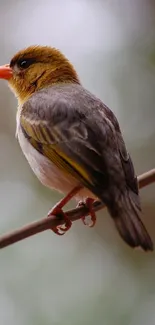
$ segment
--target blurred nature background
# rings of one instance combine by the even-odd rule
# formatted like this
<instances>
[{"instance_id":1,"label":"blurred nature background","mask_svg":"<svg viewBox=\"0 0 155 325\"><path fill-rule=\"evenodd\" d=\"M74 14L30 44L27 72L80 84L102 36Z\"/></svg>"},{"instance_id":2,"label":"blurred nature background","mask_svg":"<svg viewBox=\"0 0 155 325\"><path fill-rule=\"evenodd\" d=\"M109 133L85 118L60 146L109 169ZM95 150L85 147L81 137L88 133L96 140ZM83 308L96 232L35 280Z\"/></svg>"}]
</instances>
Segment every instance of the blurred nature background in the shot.
<instances>
[{"instance_id":1,"label":"blurred nature background","mask_svg":"<svg viewBox=\"0 0 155 325\"><path fill-rule=\"evenodd\" d=\"M72 229L63 237L59 237L49 231L39 234L5 249L0 252L0 325L7 325L88 325L155 325L155 254L135 251L127 247L119 237L105 209L104 210L98 214L97 224L94 230L84 226L80 221L74 223ZM134 162L137 175L155 167L155 2L150 0L26 0L1 0L0 5L0 64L8 63L12 56L19 50L29 45L36 44L49 45L60 48L72 62L77 70L83 85L103 100L115 113L119 120L125 140ZM15 121L17 102L4 81L0 81L0 230L1 234L43 217L61 196L43 187L33 174L24 157L15 138ZM155 185L151 185L140 191L143 209L143 220L155 243ZM73 201L69 207L75 206Z\"/></svg>"}]
</instances>

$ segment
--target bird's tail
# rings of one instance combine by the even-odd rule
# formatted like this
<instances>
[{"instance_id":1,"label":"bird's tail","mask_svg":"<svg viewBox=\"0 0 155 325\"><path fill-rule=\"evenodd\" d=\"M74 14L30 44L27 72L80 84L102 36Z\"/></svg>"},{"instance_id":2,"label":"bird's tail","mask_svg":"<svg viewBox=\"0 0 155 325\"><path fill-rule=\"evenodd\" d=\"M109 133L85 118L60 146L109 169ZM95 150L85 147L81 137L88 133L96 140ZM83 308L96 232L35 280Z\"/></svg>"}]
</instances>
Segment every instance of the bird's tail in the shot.
<instances>
[{"instance_id":1,"label":"bird's tail","mask_svg":"<svg viewBox=\"0 0 155 325\"><path fill-rule=\"evenodd\" d=\"M113 219L115 223L117 229L120 235L126 243L132 247L140 247L144 250L146 251L151 250L152 252L153 248L153 244L151 239L147 231L140 218L141 211L139 199L138 195L131 191L126 190L126 192L120 196L119 200L112 205L110 204L108 208L109 212Z\"/></svg>"}]
</instances>

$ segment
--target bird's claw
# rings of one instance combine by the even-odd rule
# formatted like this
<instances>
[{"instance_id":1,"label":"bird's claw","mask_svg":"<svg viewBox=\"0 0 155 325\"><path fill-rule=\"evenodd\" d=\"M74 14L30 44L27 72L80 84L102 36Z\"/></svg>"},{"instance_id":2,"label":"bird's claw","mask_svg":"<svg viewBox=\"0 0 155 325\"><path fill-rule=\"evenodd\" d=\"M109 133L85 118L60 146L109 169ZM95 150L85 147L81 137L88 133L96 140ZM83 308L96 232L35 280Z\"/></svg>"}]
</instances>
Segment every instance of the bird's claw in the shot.
<instances>
[{"instance_id":1,"label":"bird's claw","mask_svg":"<svg viewBox=\"0 0 155 325\"><path fill-rule=\"evenodd\" d=\"M87 216L83 216L81 217L82 221L84 224L85 225L89 226L90 227L94 227L96 223L96 216L95 212L93 208L93 204L95 200L91 198L87 197L89 198L85 198L87 199L83 201L79 201L78 205L76 206L79 207L87 207L89 210L89 214L91 218L91 222L89 223L86 222L86 220Z\"/></svg>"},{"instance_id":2,"label":"bird's claw","mask_svg":"<svg viewBox=\"0 0 155 325\"><path fill-rule=\"evenodd\" d=\"M70 220L59 206L55 206L52 210L49 211L48 216L49 217L53 215L59 218L59 219L63 219L65 221L64 225L60 226L51 227L51 230L55 233L60 236L64 235L67 231L71 228L72 224L71 220Z\"/></svg>"}]
</instances>

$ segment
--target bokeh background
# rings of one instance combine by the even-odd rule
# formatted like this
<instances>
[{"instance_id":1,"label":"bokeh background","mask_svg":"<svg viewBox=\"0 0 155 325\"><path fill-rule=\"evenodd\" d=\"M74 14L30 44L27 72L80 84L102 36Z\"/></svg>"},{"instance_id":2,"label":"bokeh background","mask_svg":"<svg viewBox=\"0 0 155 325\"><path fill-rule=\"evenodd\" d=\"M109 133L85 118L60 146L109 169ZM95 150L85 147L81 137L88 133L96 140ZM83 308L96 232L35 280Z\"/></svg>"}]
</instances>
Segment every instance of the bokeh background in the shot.
<instances>
[{"instance_id":1,"label":"bokeh background","mask_svg":"<svg viewBox=\"0 0 155 325\"><path fill-rule=\"evenodd\" d=\"M0 252L0 325L7 325L88 325L155 325L155 254L132 250L125 245L115 230L112 222L105 210L98 214L97 224L94 229L85 228L79 220L65 236L59 237L49 231L40 234L9 247ZM155 5L153 0L50 0L1 0L0 5L0 64L7 63L16 51L31 44L51 45L62 50L75 65L83 85L102 99L115 113L119 120L125 140L134 162L137 175L155 167ZM4 81L0 81L0 230L1 234L43 217L61 196L43 187L32 173L23 155L15 138L15 119L17 102ZM143 209L143 220L155 243L155 185L151 185L140 191Z\"/></svg>"}]
</instances>

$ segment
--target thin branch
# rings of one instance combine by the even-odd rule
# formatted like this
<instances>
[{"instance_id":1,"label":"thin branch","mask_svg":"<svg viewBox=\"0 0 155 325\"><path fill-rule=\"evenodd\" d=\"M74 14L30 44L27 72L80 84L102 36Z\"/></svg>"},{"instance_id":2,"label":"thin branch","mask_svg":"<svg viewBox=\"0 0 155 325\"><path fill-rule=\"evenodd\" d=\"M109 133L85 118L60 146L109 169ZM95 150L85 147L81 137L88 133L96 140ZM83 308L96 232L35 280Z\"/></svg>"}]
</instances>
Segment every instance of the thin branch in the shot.
<instances>
[{"instance_id":1,"label":"thin branch","mask_svg":"<svg viewBox=\"0 0 155 325\"><path fill-rule=\"evenodd\" d=\"M64 221L59 219L55 216L52 216L47 218L47 217L29 224L21 228L4 235L3 234L0 238L0 249L1 249L24 239L51 228L51 227L61 225L65 222ZM150 184L155 182L155 169L153 169L143 174L138 177L139 188L142 188ZM80 207L82 208L78 208L67 211L66 214L70 219L71 221L75 221L79 219L84 215L88 215L88 209L84 207ZM94 207L94 211L97 211L105 207L104 204L99 201L95 201L93 207Z\"/></svg>"}]
</instances>

